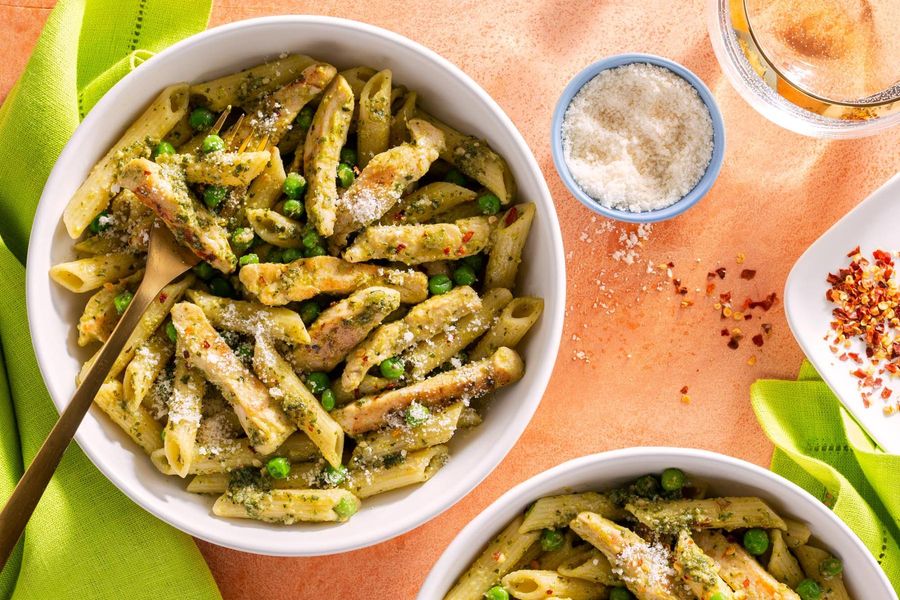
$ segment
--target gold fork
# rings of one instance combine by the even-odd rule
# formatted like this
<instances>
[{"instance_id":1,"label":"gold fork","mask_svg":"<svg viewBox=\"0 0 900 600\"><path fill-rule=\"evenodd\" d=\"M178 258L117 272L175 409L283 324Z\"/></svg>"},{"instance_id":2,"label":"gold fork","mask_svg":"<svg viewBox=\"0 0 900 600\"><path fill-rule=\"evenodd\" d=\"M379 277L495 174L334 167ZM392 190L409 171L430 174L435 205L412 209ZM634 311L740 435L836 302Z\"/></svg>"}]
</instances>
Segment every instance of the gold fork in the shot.
<instances>
[{"instance_id":1,"label":"gold fork","mask_svg":"<svg viewBox=\"0 0 900 600\"><path fill-rule=\"evenodd\" d=\"M6 563L70 442L112 366L149 305L166 285L198 263L199 259L189 250L178 243L167 227L157 220L151 232L145 275L128 307L99 353L97 358L26 471L0 514L0 571Z\"/></svg>"}]
</instances>

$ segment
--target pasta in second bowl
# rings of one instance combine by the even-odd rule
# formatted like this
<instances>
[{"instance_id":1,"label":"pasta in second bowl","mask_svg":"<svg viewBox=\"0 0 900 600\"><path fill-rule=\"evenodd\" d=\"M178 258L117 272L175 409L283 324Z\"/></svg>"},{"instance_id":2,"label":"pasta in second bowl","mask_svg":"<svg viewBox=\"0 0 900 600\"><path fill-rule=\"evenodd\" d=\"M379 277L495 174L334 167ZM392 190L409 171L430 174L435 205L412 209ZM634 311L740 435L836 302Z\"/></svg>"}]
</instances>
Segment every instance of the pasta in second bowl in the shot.
<instances>
[{"instance_id":1,"label":"pasta in second bowl","mask_svg":"<svg viewBox=\"0 0 900 600\"><path fill-rule=\"evenodd\" d=\"M104 340L140 277L148 223L160 220L207 262L160 294L98 396L97 405L78 432L77 441L97 466L130 497L163 520L208 541L253 552L287 555L328 554L380 542L415 527L456 502L495 467L525 428L545 388L559 343L564 297L562 246L552 202L533 157L505 115L470 79L431 52L388 32L353 22L317 17L279 17L236 23L192 37L155 57L115 86L86 118L54 167L38 210L27 264L29 321L41 370L57 407L68 401L87 346ZM460 402L497 391L480 415ZM308 524L299 521L347 521L339 524Z\"/></svg>"},{"instance_id":2,"label":"pasta in second bowl","mask_svg":"<svg viewBox=\"0 0 900 600\"><path fill-rule=\"evenodd\" d=\"M482 600L549 598L676 599L778 598L784 600L859 598L889 600L897 598L879 565L854 533L818 500L780 476L740 460L705 451L650 447L615 451L577 458L537 475L507 492L461 531L434 566L419 593L418 600Z\"/></svg>"}]
</instances>

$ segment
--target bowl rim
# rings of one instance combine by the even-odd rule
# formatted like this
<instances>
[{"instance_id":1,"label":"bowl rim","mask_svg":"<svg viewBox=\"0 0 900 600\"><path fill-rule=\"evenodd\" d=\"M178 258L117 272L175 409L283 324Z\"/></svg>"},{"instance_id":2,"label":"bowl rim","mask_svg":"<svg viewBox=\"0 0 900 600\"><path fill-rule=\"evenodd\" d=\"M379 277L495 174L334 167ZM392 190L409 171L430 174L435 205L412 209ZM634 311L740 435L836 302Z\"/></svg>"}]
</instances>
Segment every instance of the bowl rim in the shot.
<instances>
[{"instance_id":1,"label":"bowl rim","mask_svg":"<svg viewBox=\"0 0 900 600\"><path fill-rule=\"evenodd\" d=\"M495 521L506 512L520 508L539 497L539 489L568 474L582 472L586 479L589 475L585 471L596 473L605 465L619 461L638 460L642 459L662 465L665 461L682 460L705 461L729 467L734 471L736 480L740 471L760 476L804 499L808 508L826 516L845 536L846 542L862 553L872 569L879 574L879 580L889 598L898 598L886 575L869 550L849 527L829 509L812 495L787 479L767 469L737 458L706 450L688 448L657 446L646 446L620 449L587 455L569 460L539 473L511 488L494 501L459 531L432 567L420 589L417 600L429 600L442 597L449 588L442 587L442 574L449 572L454 574L451 584L463 571L458 560L473 547L481 549L491 536L506 524L494 525Z\"/></svg>"},{"instance_id":2,"label":"bowl rim","mask_svg":"<svg viewBox=\"0 0 900 600\"><path fill-rule=\"evenodd\" d=\"M590 64L575 75L564 88L554 108L551 126L551 147L553 161L557 172L570 193L585 206L594 212L619 221L635 223L650 223L668 220L683 213L707 195L719 175L724 159L726 137L723 117L712 93L703 81L694 73L682 65L670 59L656 55L643 53L625 53L606 57ZM582 87L601 72L633 63L645 63L663 67L684 79L695 89L710 113L713 131L713 149L710 161L702 177L688 193L671 205L660 209L641 212L636 212L606 207L583 191L574 179L566 162L562 144L562 126L565 114L573 98Z\"/></svg>"},{"instance_id":3,"label":"bowl rim","mask_svg":"<svg viewBox=\"0 0 900 600\"><path fill-rule=\"evenodd\" d=\"M524 399L516 403L523 407L523 417L508 423L503 435L492 447L497 449L471 468L472 477L460 481L458 485L435 497L436 501L419 510L410 510L387 531L367 532L349 538L333 529L323 530L313 543L304 540L303 546L271 543L279 537L273 534L236 536L216 528L196 524L188 517L165 507L138 478L120 477L113 465L108 465L83 428L76 432L75 440L91 461L111 483L143 509L163 521L193 536L218 545L252 553L276 556L318 556L346 552L381 543L413 530L441 514L461 500L493 472L515 445L531 421L547 388L556 360L536 362L528 370L534 373L531 389L523 390ZM559 305L543 312L542 319L547 321L549 345L543 350L555 359L561 342L565 304L565 262L561 231L550 191L535 157L522 135L505 112L482 87L458 67L432 50L398 33L359 21L318 15L279 15L241 20L205 30L178 42L155 55L155 61L179 54L185 47L206 44L213 38L233 33L237 30L290 25L314 26L321 25L379 38L425 58L435 67L443 70L474 94L497 120L500 128L519 154L527 170L532 171L537 184L536 197L528 199L538 205L542 218L547 220L549 234L547 242L553 251L554 273L550 276L559 294ZM26 272L26 306L32 345L44 383L58 412L69 402L68 397L57 403L56 387L48 374L53 368L52 346L39 347L38 314L51 300L41 298L41 283L48 275L38 271L40 246L49 246L48 240L35 233L43 229L52 234L62 215L53 204L54 190L64 183L64 172L80 150L82 140L102 124L103 115L123 99L123 91L147 72L145 66L127 74L108 91L78 126L58 157L44 187L36 212L28 250Z\"/></svg>"}]
</instances>

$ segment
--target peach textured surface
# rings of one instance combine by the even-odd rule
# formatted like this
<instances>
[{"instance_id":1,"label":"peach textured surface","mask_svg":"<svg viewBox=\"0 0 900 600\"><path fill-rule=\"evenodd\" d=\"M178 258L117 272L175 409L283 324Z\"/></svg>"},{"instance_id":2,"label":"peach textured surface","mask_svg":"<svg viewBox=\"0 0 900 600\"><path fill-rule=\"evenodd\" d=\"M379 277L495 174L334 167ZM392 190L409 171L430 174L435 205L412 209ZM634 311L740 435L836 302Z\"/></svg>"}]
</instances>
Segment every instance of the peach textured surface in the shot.
<instances>
[{"instance_id":1,"label":"peach textured surface","mask_svg":"<svg viewBox=\"0 0 900 600\"><path fill-rule=\"evenodd\" d=\"M211 25L257 16L309 12L363 20L410 37L455 62L491 94L521 130L537 158L555 199L565 244L568 288L567 318L561 347L553 376L543 402L522 439L493 474L455 507L413 532L377 546L347 554L313 559L287 559L256 556L199 543L225 597L410 598L453 535L505 490L541 471L579 455L634 445L698 446L767 466L772 449L749 408L748 388L756 378L793 378L803 356L786 325L780 300L767 314L757 310L749 321L721 320L707 292L707 272L724 266L726 278L715 278L714 296L731 289L737 303L781 291L793 262L815 238L900 168L900 130L864 140L832 142L803 138L774 126L751 109L733 90L718 67L705 31L703 0L502 0L355 1L351 0L228 2L215 2ZM632 249L625 240L636 229L597 218L568 194L552 166L548 128L554 103L567 81L588 63L611 54L634 51L656 53L683 63L708 83L724 114L728 141L723 171L708 197L676 220L657 225ZM53 2L45 0L15 0L0 5L1 36L0 97L5 95L23 68ZM720 330L738 326L746 336L736 351L728 348ZM679 296L661 264L670 263L688 294ZM765 322L773 327L761 348L750 342ZM739 278L741 269L757 270L752 281ZM689 403L681 398L686 385Z\"/></svg>"}]
</instances>

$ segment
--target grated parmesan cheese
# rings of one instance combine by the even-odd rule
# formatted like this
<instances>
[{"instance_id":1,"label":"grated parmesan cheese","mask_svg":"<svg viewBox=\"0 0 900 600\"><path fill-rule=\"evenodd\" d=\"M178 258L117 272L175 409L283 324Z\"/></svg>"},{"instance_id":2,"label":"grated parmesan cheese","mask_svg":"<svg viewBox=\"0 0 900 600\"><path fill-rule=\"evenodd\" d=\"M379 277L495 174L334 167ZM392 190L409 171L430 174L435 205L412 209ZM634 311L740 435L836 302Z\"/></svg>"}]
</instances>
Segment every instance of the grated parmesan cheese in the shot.
<instances>
[{"instance_id":1,"label":"grated parmesan cheese","mask_svg":"<svg viewBox=\"0 0 900 600\"><path fill-rule=\"evenodd\" d=\"M567 108L562 127L564 158L576 183L590 196L606 207L635 212L657 210L675 203L690 191L702 177L711 159L713 148L713 129L709 111L691 84L667 69L654 65L636 63L603 71L582 87Z\"/></svg>"}]
</instances>

